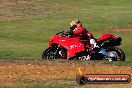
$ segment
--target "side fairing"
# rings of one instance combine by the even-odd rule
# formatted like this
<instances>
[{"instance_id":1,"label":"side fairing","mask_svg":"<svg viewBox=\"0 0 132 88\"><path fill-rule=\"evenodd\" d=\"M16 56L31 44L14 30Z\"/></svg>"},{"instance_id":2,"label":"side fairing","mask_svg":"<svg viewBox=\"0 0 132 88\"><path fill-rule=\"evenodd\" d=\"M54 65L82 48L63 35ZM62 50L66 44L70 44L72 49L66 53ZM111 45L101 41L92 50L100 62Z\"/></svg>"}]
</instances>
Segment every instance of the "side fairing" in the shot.
<instances>
[{"instance_id":1,"label":"side fairing","mask_svg":"<svg viewBox=\"0 0 132 88\"><path fill-rule=\"evenodd\" d=\"M56 44L60 45L67 50L67 58L73 57L77 52L80 52L86 50L84 48L84 44L81 42L80 42L78 37L69 38L55 35L55 36L52 37L49 43L49 46L53 46L51 45Z\"/></svg>"}]
</instances>

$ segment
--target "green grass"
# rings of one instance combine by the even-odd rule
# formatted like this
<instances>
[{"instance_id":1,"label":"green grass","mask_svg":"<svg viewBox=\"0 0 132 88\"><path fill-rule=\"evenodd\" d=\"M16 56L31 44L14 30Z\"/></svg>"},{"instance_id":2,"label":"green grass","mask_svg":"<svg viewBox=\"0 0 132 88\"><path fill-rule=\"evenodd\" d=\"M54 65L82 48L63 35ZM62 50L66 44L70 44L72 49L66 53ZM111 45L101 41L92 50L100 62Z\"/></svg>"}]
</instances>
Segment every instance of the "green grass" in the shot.
<instances>
[{"instance_id":1,"label":"green grass","mask_svg":"<svg viewBox=\"0 0 132 88\"><path fill-rule=\"evenodd\" d=\"M4 8L0 8L0 58L7 59L41 59L41 55L44 49L48 48L48 43L52 35L61 30L65 30L68 29L70 21L74 20L75 19L80 19L85 27L97 37L106 32L112 33L120 36L124 39L123 40L122 46L120 46L125 53L126 53L127 61L131 61L132 59L131 55L132 49L131 50L132 46L131 47L132 41L132 33L127 32L125 33L115 33L111 31L112 29L121 28L132 28L132 10L131 5L132 7L132 1L130 0L81 0L83 1L77 0L28 0L31 2L27 3L21 3L22 0L18 0L16 3L15 0L9 1L11 0L2 0L1 2L5 3L3 2L13 3L13 5Z\"/></svg>"},{"instance_id":2,"label":"green grass","mask_svg":"<svg viewBox=\"0 0 132 88\"><path fill-rule=\"evenodd\" d=\"M78 86L78 85L74 79L51 79L53 80L41 81L37 81L25 80L17 81L15 85L4 85L6 86L2 85L0 87L1 88L72 88Z\"/></svg>"}]
</instances>

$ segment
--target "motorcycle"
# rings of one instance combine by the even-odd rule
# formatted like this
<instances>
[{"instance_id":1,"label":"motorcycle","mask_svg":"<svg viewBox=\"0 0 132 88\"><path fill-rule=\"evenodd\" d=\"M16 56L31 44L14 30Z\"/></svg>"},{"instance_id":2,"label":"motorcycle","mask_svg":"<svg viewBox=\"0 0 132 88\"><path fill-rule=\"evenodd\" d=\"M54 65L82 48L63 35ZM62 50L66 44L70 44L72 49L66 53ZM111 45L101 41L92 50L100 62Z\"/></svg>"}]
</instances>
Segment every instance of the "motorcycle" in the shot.
<instances>
[{"instance_id":1,"label":"motorcycle","mask_svg":"<svg viewBox=\"0 0 132 88\"><path fill-rule=\"evenodd\" d=\"M80 39L79 37L73 37L73 36L68 34L63 31L61 32L60 32L54 35L51 39L49 43L49 48L46 49L42 54L42 59L62 59L75 60L73 59L82 60L103 60L120 61L125 61L125 56L124 52L119 48L115 46L117 46L121 45L121 41L122 41L121 37L119 37L115 40L112 34L103 34L100 38L96 39L98 44L102 49L101 51L95 52L94 53L90 51L90 47L91 47L90 43L88 43L88 39L84 38ZM109 57L107 54L107 56L100 53L105 52L102 50L106 50L109 51Z\"/></svg>"}]
</instances>

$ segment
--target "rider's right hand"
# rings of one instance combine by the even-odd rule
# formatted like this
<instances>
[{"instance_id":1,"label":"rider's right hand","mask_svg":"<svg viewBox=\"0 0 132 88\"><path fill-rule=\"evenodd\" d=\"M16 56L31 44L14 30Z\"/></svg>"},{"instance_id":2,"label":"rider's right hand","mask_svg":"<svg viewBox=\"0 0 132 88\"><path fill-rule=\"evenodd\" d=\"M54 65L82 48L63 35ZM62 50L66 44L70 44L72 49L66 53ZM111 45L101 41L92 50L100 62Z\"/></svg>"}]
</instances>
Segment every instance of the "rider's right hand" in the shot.
<instances>
[{"instance_id":1,"label":"rider's right hand","mask_svg":"<svg viewBox=\"0 0 132 88\"><path fill-rule=\"evenodd\" d=\"M68 36L69 34L69 32L65 32L65 34L63 35Z\"/></svg>"},{"instance_id":2,"label":"rider's right hand","mask_svg":"<svg viewBox=\"0 0 132 88\"><path fill-rule=\"evenodd\" d=\"M67 31L66 34L69 35L73 35L73 31Z\"/></svg>"}]
</instances>

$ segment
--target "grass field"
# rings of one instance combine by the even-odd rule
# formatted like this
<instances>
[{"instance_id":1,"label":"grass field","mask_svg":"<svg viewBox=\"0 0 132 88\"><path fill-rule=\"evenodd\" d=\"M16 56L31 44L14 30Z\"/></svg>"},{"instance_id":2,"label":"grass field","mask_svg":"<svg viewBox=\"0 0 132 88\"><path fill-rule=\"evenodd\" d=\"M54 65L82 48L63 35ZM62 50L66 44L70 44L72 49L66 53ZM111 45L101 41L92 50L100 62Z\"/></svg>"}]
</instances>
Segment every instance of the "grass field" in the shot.
<instances>
[{"instance_id":1,"label":"grass field","mask_svg":"<svg viewBox=\"0 0 132 88\"><path fill-rule=\"evenodd\" d=\"M120 46L124 52L125 52L127 57L126 61L131 61L132 59L131 55L132 49L131 48L132 40L131 42L132 36L132 32L130 31L132 27L132 7L131 9L132 1L130 0L106 0L81 0L83 1L77 0L24 0L0 0L0 58L9 59L41 59L41 55L44 49L48 48L48 43L52 35L61 30L65 30L68 29L69 25L70 22L75 19L80 19L85 27L91 32L93 33L95 37L99 37L102 34L107 32L115 34L121 36L123 39L122 46ZM111 30L117 29L119 29L118 28L122 30L126 29L130 29L129 31L123 32L114 32Z\"/></svg>"},{"instance_id":2,"label":"grass field","mask_svg":"<svg viewBox=\"0 0 132 88\"><path fill-rule=\"evenodd\" d=\"M113 72L111 73L124 73L131 74L132 68L132 63L128 61L132 61L132 21L132 0L0 0L0 59L5 60L3 61L0 60L0 88L81 88L112 88L110 87L117 88L131 88L132 84L118 85L114 84L102 85L89 85L81 86L77 85L75 81L75 77L73 78L68 78L65 76L72 77L68 75L68 71L72 73L69 75L74 75L71 68L76 69L76 65L84 65L79 63L75 63L75 66L70 62L63 63L59 62L55 62L52 69L53 73L48 69L47 69L46 64L51 69L53 61L49 62L41 61L41 55L44 50L48 47L48 43L53 34L60 31L69 29L69 24L72 20L79 19L82 21L84 27L88 29L94 36L98 38L101 34L106 33L111 33L123 37L122 46L118 46L125 52L126 56L126 62L102 62L98 63L92 62L85 62L86 66L83 67L88 67L87 71L91 73L97 72L102 73L102 68L105 73ZM62 72L62 68L64 71L65 77L60 78L56 79L53 76L53 79L43 80L46 71L52 79L53 74L58 76L58 72ZM1 83L7 82L12 83L11 80L15 80L15 85L11 86L5 86ZM25 79L16 79L12 77L22 77L25 76ZM36 74L37 71L42 71L41 75ZM101 67L99 68L97 67L97 71L93 69L97 66ZM13 61L21 59L20 62L15 62ZM7 80L10 76L11 74L11 79ZM21 74L17 74L19 70ZM36 76L35 80L31 80ZM27 63L26 60L30 60ZM107 66L102 66L102 64ZM33 59L33 63L31 63L32 61ZM46 68L47 70L43 70ZM69 67L70 68L64 68ZM56 69L56 71L53 70Z\"/></svg>"}]
</instances>

